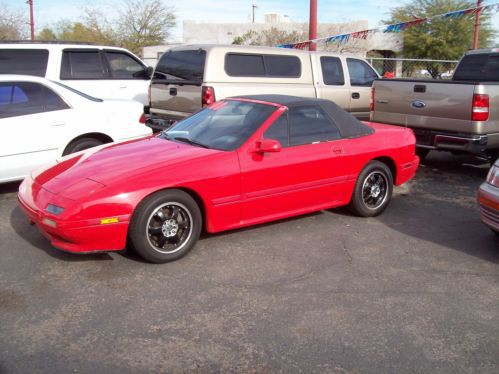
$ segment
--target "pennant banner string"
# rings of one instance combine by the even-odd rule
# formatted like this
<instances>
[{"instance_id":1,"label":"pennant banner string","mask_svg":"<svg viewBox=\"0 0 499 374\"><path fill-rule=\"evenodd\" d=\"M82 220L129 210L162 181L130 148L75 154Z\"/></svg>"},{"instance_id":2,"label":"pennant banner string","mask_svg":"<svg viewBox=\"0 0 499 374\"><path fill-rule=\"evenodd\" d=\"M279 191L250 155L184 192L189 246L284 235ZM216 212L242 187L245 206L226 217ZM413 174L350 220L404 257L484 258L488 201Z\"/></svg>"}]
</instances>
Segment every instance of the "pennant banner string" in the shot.
<instances>
[{"instance_id":1,"label":"pennant banner string","mask_svg":"<svg viewBox=\"0 0 499 374\"><path fill-rule=\"evenodd\" d=\"M276 47L292 49L306 49L310 44L320 42L345 44L351 39L366 39L372 33L380 31L384 33L399 33L410 27L437 19L460 19L466 15L475 14L481 11L488 10L499 12L499 3L494 4L486 5L460 10L453 11L425 18L417 18L413 20L389 25L381 26L376 28L324 37L295 43L283 44L278 45Z\"/></svg>"}]
</instances>

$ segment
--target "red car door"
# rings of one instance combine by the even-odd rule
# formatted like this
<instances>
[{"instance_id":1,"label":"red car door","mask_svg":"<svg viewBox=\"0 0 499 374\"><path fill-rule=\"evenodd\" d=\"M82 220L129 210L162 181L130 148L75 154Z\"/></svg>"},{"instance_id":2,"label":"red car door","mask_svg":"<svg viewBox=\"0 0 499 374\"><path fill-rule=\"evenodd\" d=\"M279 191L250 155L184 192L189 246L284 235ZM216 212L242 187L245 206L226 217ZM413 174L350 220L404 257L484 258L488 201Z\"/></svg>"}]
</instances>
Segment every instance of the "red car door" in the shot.
<instances>
[{"instance_id":1,"label":"red car door","mask_svg":"<svg viewBox=\"0 0 499 374\"><path fill-rule=\"evenodd\" d=\"M291 108L270 125L262 135L255 134L254 142L264 139L276 139L282 144L281 152L259 152L252 149L250 144L248 149L241 149L239 153L242 183L242 218L243 224L257 223L325 208L335 205L335 201L339 201L343 195L342 188L345 177L341 159L344 152L343 145L345 141L340 139L339 131L319 107L310 105Z\"/></svg>"}]
</instances>

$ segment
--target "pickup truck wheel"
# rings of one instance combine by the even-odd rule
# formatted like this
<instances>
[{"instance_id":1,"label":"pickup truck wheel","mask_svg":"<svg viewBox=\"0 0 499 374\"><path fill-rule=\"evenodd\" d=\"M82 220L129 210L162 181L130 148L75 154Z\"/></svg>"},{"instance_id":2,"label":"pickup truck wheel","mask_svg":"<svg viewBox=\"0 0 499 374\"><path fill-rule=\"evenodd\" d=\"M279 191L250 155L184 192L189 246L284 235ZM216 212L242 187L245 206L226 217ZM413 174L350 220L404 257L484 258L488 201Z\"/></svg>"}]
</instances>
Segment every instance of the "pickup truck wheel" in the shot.
<instances>
[{"instance_id":1,"label":"pickup truck wheel","mask_svg":"<svg viewBox=\"0 0 499 374\"><path fill-rule=\"evenodd\" d=\"M74 141L69 144L66 148L63 153L63 156L73 153L77 152L93 147L104 144L101 140L93 138L82 138Z\"/></svg>"},{"instance_id":2,"label":"pickup truck wheel","mask_svg":"<svg viewBox=\"0 0 499 374\"><path fill-rule=\"evenodd\" d=\"M129 228L129 238L131 246L137 254L146 260L153 263L164 263L181 258L193 248L199 237L202 225L202 217L199 207L190 195L180 190L172 189L158 192L150 196L140 203L133 214Z\"/></svg>"},{"instance_id":3,"label":"pickup truck wheel","mask_svg":"<svg viewBox=\"0 0 499 374\"><path fill-rule=\"evenodd\" d=\"M393 177L391 172L387 165L379 161L370 161L359 175L355 185L353 195L349 207L354 214L365 217L377 216L385 210L391 198L393 189Z\"/></svg>"},{"instance_id":4,"label":"pickup truck wheel","mask_svg":"<svg viewBox=\"0 0 499 374\"><path fill-rule=\"evenodd\" d=\"M422 161L426 158L430 151L430 149L418 147L416 147L416 155L419 156L420 160L421 161Z\"/></svg>"}]
</instances>

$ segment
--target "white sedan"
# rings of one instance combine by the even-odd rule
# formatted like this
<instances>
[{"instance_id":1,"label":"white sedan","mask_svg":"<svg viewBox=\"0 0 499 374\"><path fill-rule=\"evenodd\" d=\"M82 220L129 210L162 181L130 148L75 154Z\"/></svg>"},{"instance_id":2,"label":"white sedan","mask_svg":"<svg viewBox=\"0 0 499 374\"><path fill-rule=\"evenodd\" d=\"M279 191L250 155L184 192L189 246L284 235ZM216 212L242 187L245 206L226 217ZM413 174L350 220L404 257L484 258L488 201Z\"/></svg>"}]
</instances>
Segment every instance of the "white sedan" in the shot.
<instances>
[{"instance_id":1,"label":"white sedan","mask_svg":"<svg viewBox=\"0 0 499 374\"><path fill-rule=\"evenodd\" d=\"M143 108L141 103L131 100L104 100L92 97L56 82L33 76L7 75L0 75L0 183L23 179L33 169L53 161L62 156L105 143L143 137L151 134L151 129L144 125Z\"/></svg>"}]
</instances>

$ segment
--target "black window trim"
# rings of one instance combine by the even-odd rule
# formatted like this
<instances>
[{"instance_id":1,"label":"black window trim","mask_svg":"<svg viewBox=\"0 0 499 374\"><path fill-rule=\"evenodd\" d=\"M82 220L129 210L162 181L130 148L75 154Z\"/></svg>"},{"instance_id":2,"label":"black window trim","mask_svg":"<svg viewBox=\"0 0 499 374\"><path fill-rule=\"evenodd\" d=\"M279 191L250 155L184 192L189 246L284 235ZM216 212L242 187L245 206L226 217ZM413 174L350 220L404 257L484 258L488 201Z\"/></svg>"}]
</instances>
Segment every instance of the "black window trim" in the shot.
<instances>
[{"instance_id":1,"label":"black window trim","mask_svg":"<svg viewBox=\"0 0 499 374\"><path fill-rule=\"evenodd\" d=\"M280 54L260 53L234 52L226 52L224 59L224 70L227 75L231 77L248 78L274 78L291 79L302 78L302 64L301 59L297 56L294 55ZM264 71L265 75L231 75L227 70L227 60L230 55L247 56L262 56ZM299 75L291 76L273 75L269 75L267 71L266 61L265 60L265 56L280 57L288 57L297 59L299 63L299 69L300 67Z\"/></svg>"}]
</instances>

